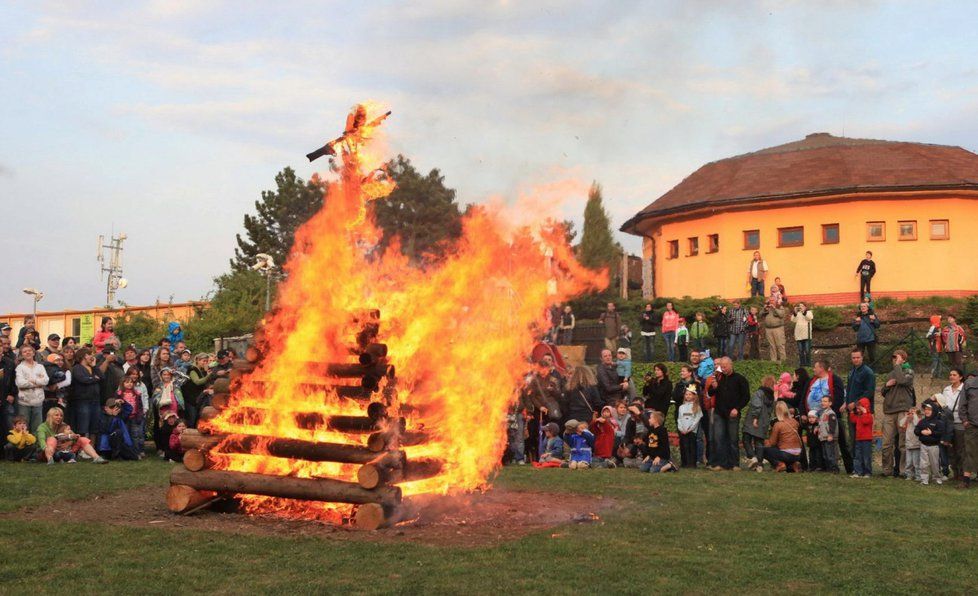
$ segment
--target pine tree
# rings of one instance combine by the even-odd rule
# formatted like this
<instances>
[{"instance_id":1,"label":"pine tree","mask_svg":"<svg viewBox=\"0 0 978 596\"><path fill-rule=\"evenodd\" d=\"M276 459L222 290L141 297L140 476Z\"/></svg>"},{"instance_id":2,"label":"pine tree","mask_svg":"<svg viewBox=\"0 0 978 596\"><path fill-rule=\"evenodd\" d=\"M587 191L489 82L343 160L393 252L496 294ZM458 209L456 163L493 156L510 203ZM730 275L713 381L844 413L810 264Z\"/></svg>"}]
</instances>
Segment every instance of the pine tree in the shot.
<instances>
[{"instance_id":1,"label":"pine tree","mask_svg":"<svg viewBox=\"0 0 978 596\"><path fill-rule=\"evenodd\" d=\"M271 254L277 267L283 266L293 243L296 230L321 208L326 191L326 183L316 179L307 182L296 176L295 171L287 167L275 176L276 190L262 191L260 200L255 202L256 215L244 215L245 238L238 234L235 255L230 264L234 271L246 270L255 263L255 256L260 253Z\"/></svg>"},{"instance_id":2,"label":"pine tree","mask_svg":"<svg viewBox=\"0 0 978 596\"><path fill-rule=\"evenodd\" d=\"M387 248L396 236L400 238L402 253L417 263L440 256L449 242L461 236L461 214L456 199L456 190L444 186L444 177L437 169L433 169L425 176L416 170L407 157L399 155L387 164L387 172L396 184L396 188L389 196L372 202L376 223L384 231L380 246Z\"/></svg>"},{"instance_id":3,"label":"pine tree","mask_svg":"<svg viewBox=\"0 0 978 596\"><path fill-rule=\"evenodd\" d=\"M612 234L610 219L603 205L601 186L594 181L590 189L585 209L580 243L578 251L579 258L582 264L593 269L611 267L611 272L615 271L614 265L620 251L616 247Z\"/></svg>"}]
</instances>

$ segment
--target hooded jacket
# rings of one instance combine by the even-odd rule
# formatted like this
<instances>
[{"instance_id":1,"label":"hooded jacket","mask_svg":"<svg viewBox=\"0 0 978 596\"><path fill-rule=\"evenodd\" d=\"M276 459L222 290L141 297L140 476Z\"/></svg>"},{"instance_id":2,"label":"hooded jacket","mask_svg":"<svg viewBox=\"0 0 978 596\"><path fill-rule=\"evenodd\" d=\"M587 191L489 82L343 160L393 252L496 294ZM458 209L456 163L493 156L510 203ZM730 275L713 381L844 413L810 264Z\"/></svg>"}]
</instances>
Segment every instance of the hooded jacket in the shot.
<instances>
[{"instance_id":1,"label":"hooded jacket","mask_svg":"<svg viewBox=\"0 0 978 596\"><path fill-rule=\"evenodd\" d=\"M855 441L873 441L873 430L874 420L871 403L867 398L859 398L858 405L865 410L865 413L859 414L854 411L849 416L850 422L854 423L855 427Z\"/></svg>"},{"instance_id":2,"label":"hooded jacket","mask_svg":"<svg viewBox=\"0 0 978 596\"><path fill-rule=\"evenodd\" d=\"M173 321L168 324L168 338L170 341L172 346L176 346L176 343L180 341L184 341L184 337L181 324L175 321Z\"/></svg>"},{"instance_id":3,"label":"hooded jacket","mask_svg":"<svg viewBox=\"0 0 978 596\"><path fill-rule=\"evenodd\" d=\"M617 419L612 408L606 405L601 411L601 415L606 418L603 422L599 417L593 421L592 426L594 433L594 438L593 455L604 459L608 459L612 457L614 453L615 436L617 428Z\"/></svg>"},{"instance_id":4,"label":"hooded jacket","mask_svg":"<svg viewBox=\"0 0 978 596\"><path fill-rule=\"evenodd\" d=\"M758 438L763 439L767 437L770 424L771 412L774 402L774 393L772 389L762 386L753 393L747 406L743 424L743 433ZM753 424L757 420L757 426Z\"/></svg>"},{"instance_id":5,"label":"hooded jacket","mask_svg":"<svg viewBox=\"0 0 978 596\"><path fill-rule=\"evenodd\" d=\"M922 445L931 446L939 445L945 433L945 425L943 420L932 407L930 416L926 416L919 421L914 429L914 433L919 439ZM931 430L930 434L924 435L923 430Z\"/></svg>"}]
</instances>

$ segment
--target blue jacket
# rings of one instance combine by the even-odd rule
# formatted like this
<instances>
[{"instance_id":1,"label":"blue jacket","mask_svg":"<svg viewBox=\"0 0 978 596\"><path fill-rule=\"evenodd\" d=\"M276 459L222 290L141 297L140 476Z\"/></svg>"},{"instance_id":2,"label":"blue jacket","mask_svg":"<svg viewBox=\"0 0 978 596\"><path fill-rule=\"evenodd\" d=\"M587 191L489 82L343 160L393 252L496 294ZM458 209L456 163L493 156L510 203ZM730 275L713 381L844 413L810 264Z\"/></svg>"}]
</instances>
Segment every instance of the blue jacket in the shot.
<instances>
[{"instance_id":1,"label":"blue jacket","mask_svg":"<svg viewBox=\"0 0 978 596\"><path fill-rule=\"evenodd\" d=\"M715 370L715 365L714 361L707 351L703 351L704 357L700 362L697 369L696 374L701 381L714 374Z\"/></svg>"},{"instance_id":2,"label":"blue jacket","mask_svg":"<svg viewBox=\"0 0 978 596\"><path fill-rule=\"evenodd\" d=\"M859 367L852 370L848 375L845 404L858 403L859 399L865 397L870 401L871 407L874 405L874 400L876 385L876 379L874 371L868 365L864 364Z\"/></svg>"},{"instance_id":3,"label":"blue jacket","mask_svg":"<svg viewBox=\"0 0 978 596\"><path fill-rule=\"evenodd\" d=\"M556 436L546 441L545 451L551 455L555 459L563 459L564 441L559 437Z\"/></svg>"},{"instance_id":4,"label":"blue jacket","mask_svg":"<svg viewBox=\"0 0 978 596\"><path fill-rule=\"evenodd\" d=\"M858 314L859 321L853 322L852 327L856 332L856 343L869 343L877 341L876 330L881 326L878 317L871 320L869 316L875 313Z\"/></svg>"},{"instance_id":5,"label":"blue jacket","mask_svg":"<svg viewBox=\"0 0 978 596\"><path fill-rule=\"evenodd\" d=\"M592 459L592 451L594 443L594 435L589 431L585 431L581 434L573 433L564 435L564 439L570 447L570 461L575 462L585 462L590 463Z\"/></svg>"},{"instance_id":6,"label":"blue jacket","mask_svg":"<svg viewBox=\"0 0 978 596\"><path fill-rule=\"evenodd\" d=\"M129 447L133 447L133 442L128 430L125 420L132 414L132 407L128 404L124 402L119 416L111 416L103 411L100 415L98 422L97 431L98 436L95 450L101 454L110 454L113 450L111 443L111 436L116 433L121 437L124 444Z\"/></svg>"},{"instance_id":7,"label":"blue jacket","mask_svg":"<svg viewBox=\"0 0 978 596\"><path fill-rule=\"evenodd\" d=\"M181 323L173 321L168 324L168 338L173 346L175 347L176 343L184 340Z\"/></svg>"}]
</instances>

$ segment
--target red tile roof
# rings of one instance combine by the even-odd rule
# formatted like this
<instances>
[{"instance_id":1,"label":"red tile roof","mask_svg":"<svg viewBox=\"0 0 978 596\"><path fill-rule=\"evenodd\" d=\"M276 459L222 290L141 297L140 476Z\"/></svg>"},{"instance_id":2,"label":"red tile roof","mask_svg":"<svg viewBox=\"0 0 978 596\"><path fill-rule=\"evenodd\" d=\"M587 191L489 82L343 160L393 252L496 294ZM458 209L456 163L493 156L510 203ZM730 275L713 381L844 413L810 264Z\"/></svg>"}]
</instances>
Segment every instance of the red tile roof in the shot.
<instances>
[{"instance_id":1,"label":"red tile roof","mask_svg":"<svg viewBox=\"0 0 978 596\"><path fill-rule=\"evenodd\" d=\"M635 224L644 219L672 214L691 208L714 206L719 209L726 205L863 191L947 189L952 188L978 189L978 155L959 147L929 144L835 137L827 133L814 133L801 140L709 163L700 168L624 224L621 231L636 233Z\"/></svg>"}]
</instances>

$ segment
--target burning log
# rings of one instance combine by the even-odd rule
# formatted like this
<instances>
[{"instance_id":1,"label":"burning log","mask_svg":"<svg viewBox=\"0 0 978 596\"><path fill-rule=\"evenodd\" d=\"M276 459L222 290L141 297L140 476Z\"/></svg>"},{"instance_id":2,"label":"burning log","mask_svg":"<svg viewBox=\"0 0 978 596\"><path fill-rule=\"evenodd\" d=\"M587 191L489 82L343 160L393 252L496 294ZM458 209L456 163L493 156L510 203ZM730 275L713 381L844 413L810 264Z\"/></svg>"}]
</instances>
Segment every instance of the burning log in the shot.
<instances>
[{"instance_id":1,"label":"burning log","mask_svg":"<svg viewBox=\"0 0 978 596\"><path fill-rule=\"evenodd\" d=\"M380 378L387 377L394 378L394 367L382 362L367 365L359 363L319 363L311 362L306 365L312 371L332 377L339 378L373 377Z\"/></svg>"},{"instance_id":2,"label":"burning log","mask_svg":"<svg viewBox=\"0 0 978 596\"><path fill-rule=\"evenodd\" d=\"M369 436L367 443L367 447L370 451L377 452L388 450L394 445L403 446L411 446L420 445L426 442L429 438L427 432L422 430L404 430L399 432L393 431L381 431L373 433Z\"/></svg>"},{"instance_id":3,"label":"burning log","mask_svg":"<svg viewBox=\"0 0 978 596\"><path fill-rule=\"evenodd\" d=\"M263 356L256 346L249 346L245 351L244 356L245 360L250 363L256 363L260 361Z\"/></svg>"},{"instance_id":4,"label":"burning log","mask_svg":"<svg viewBox=\"0 0 978 596\"><path fill-rule=\"evenodd\" d=\"M179 484L174 484L169 487L166 497L166 501L168 510L174 513L183 514L188 514L207 506L220 498L216 493L208 491L201 491L191 486Z\"/></svg>"},{"instance_id":5,"label":"burning log","mask_svg":"<svg viewBox=\"0 0 978 596\"><path fill-rule=\"evenodd\" d=\"M221 446L221 451L225 453L238 453L249 454L260 450L260 446L264 443L264 452L271 456L312 461L327 461L340 463L365 464L377 458L377 452L358 445L307 441L250 435L230 435L231 439ZM205 451L212 449L226 439L229 435L203 435L186 431L181 436L181 445L185 450L198 449Z\"/></svg>"},{"instance_id":6,"label":"burning log","mask_svg":"<svg viewBox=\"0 0 978 596\"><path fill-rule=\"evenodd\" d=\"M357 474L358 484L364 488L371 489L384 485L430 478L441 473L443 466L443 461L431 459L407 460L403 458L390 457L386 454L359 468Z\"/></svg>"},{"instance_id":7,"label":"burning log","mask_svg":"<svg viewBox=\"0 0 978 596\"><path fill-rule=\"evenodd\" d=\"M230 395L228 392L215 392L212 396L210 402L210 406L218 410L218 411L226 409L229 403Z\"/></svg>"},{"instance_id":8,"label":"burning log","mask_svg":"<svg viewBox=\"0 0 978 596\"><path fill-rule=\"evenodd\" d=\"M293 499L358 504L374 503L395 507L401 500L401 490L396 487L379 487L373 490L366 490L357 484L326 478L312 479L272 476L252 473L208 470L193 472L186 469L174 468L170 478L171 484L190 486L199 490L208 490L223 493L234 493L260 495Z\"/></svg>"},{"instance_id":9,"label":"burning log","mask_svg":"<svg viewBox=\"0 0 978 596\"><path fill-rule=\"evenodd\" d=\"M236 370L248 372L252 372L257 366L256 361L251 361L247 359L237 359L232 362L231 370L233 371Z\"/></svg>"},{"instance_id":10,"label":"burning log","mask_svg":"<svg viewBox=\"0 0 978 596\"><path fill-rule=\"evenodd\" d=\"M203 421L211 420L215 418L220 414L220 410L213 406L206 406L201 409L199 416L199 419Z\"/></svg>"},{"instance_id":11,"label":"burning log","mask_svg":"<svg viewBox=\"0 0 978 596\"><path fill-rule=\"evenodd\" d=\"M363 365L373 365L377 364L387 357L388 351L386 344L378 343L373 343L366 346L359 355L359 362Z\"/></svg>"},{"instance_id":12,"label":"burning log","mask_svg":"<svg viewBox=\"0 0 978 596\"><path fill-rule=\"evenodd\" d=\"M381 430L384 426L393 425L394 421L382 417L360 416L330 416L326 422L329 429L341 432L354 433L363 433ZM396 421L399 428L403 429L406 425L406 421L403 417Z\"/></svg>"},{"instance_id":13,"label":"burning log","mask_svg":"<svg viewBox=\"0 0 978 596\"><path fill-rule=\"evenodd\" d=\"M211 386L215 393L226 393L230 391L230 379L226 377L215 379L215 381Z\"/></svg>"}]
</instances>

